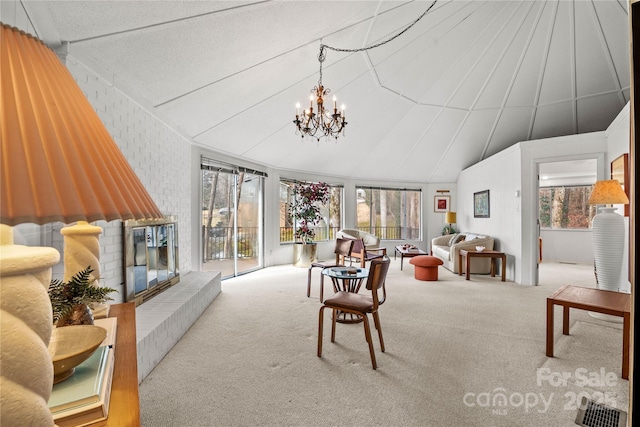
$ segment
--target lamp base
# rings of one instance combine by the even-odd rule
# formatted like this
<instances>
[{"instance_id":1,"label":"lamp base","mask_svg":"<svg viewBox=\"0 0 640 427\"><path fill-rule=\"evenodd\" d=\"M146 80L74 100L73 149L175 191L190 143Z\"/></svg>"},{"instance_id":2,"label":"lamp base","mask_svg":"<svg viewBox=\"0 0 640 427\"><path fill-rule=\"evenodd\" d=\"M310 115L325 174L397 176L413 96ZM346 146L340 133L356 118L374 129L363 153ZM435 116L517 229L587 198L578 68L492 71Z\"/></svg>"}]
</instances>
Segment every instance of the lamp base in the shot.
<instances>
[{"instance_id":1,"label":"lamp base","mask_svg":"<svg viewBox=\"0 0 640 427\"><path fill-rule=\"evenodd\" d=\"M623 257L625 237L623 217L615 212L615 208L605 207L593 218L592 229L593 246L595 265L595 270L597 277L597 288L600 289L619 292Z\"/></svg>"},{"instance_id":2,"label":"lamp base","mask_svg":"<svg viewBox=\"0 0 640 427\"><path fill-rule=\"evenodd\" d=\"M51 278L51 267L59 262L60 254L52 248L23 246L13 244L13 230L4 224L0 224L0 363L0 411L3 425L21 425L54 426L53 419L47 404L52 388L53 378L53 366L48 347L52 331L52 314L51 303L47 291Z\"/></svg>"}]
</instances>

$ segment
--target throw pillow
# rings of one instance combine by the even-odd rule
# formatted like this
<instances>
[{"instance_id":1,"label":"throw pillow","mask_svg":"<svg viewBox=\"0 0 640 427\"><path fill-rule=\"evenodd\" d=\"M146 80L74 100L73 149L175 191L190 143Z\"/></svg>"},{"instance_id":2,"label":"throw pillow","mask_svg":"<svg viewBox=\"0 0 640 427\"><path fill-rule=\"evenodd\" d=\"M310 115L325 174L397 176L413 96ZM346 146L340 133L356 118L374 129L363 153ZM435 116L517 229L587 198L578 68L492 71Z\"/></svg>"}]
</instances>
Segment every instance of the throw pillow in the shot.
<instances>
[{"instance_id":1,"label":"throw pillow","mask_svg":"<svg viewBox=\"0 0 640 427\"><path fill-rule=\"evenodd\" d=\"M449 247L456 243L456 240L459 236L459 234L455 234L453 235L452 235L448 242L448 245Z\"/></svg>"},{"instance_id":2,"label":"throw pillow","mask_svg":"<svg viewBox=\"0 0 640 427\"><path fill-rule=\"evenodd\" d=\"M455 243L459 243L465 241L466 237L464 234L460 234Z\"/></svg>"}]
</instances>

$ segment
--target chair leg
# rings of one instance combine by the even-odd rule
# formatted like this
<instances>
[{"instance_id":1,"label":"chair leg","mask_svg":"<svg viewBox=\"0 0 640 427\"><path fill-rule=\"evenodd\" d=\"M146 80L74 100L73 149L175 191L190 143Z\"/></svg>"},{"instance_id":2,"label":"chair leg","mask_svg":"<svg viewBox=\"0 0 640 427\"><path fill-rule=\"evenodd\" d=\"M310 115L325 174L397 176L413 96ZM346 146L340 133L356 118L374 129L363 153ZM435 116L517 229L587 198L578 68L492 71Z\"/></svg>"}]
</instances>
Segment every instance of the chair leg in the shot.
<instances>
[{"instance_id":1,"label":"chair leg","mask_svg":"<svg viewBox=\"0 0 640 427\"><path fill-rule=\"evenodd\" d=\"M365 334L366 340L368 344L372 363L373 369L375 370L377 369L377 365L374 351L368 318L369 317L365 314L363 317L364 321Z\"/></svg>"},{"instance_id":2,"label":"chair leg","mask_svg":"<svg viewBox=\"0 0 640 427\"><path fill-rule=\"evenodd\" d=\"M307 293L307 297L310 297L311 283L311 278L313 265L308 268L308 274Z\"/></svg>"},{"instance_id":3,"label":"chair leg","mask_svg":"<svg viewBox=\"0 0 640 427\"><path fill-rule=\"evenodd\" d=\"M324 274L321 273L320 282L320 301L322 304L323 300L323 296L324 278Z\"/></svg>"},{"instance_id":4,"label":"chair leg","mask_svg":"<svg viewBox=\"0 0 640 427\"><path fill-rule=\"evenodd\" d=\"M322 353L322 349L323 327L323 318L324 310L325 306L322 306L319 311L319 323L318 336L317 357L321 357Z\"/></svg>"},{"instance_id":5,"label":"chair leg","mask_svg":"<svg viewBox=\"0 0 640 427\"><path fill-rule=\"evenodd\" d=\"M376 311L372 313L374 320L374 322L375 326L378 332L381 349L382 352L385 352L385 348L382 334L380 321L378 312Z\"/></svg>"},{"instance_id":6,"label":"chair leg","mask_svg":"<svg viewBox=\"0 0 640 427\"><path fill-rule=\"evenodd\" d=\"M335 342L335 338L336 322L338 314L338 311L335 309L333 309L332 316L332 327L331 338L331 342Z\"/></svg>"}]
</instances>

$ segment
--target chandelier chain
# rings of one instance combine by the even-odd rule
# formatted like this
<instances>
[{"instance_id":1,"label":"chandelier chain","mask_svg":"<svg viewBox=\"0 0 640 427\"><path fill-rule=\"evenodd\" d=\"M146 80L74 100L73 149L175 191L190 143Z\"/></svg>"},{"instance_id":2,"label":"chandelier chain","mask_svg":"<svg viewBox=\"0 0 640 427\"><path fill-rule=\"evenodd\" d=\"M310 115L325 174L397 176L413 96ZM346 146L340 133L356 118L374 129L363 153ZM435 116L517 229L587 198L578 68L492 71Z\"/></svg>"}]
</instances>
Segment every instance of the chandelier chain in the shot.
<instances>
[{"instance_id":1,"label":"chandelier chain","mask_svg":"<svg viewBox=\"0 0 640 427\"><path fill-rule=\"evenodd\" d=\"M296 126L298 132L304 140L305 135L315 138L319 141L322 136L329 138L330 137L337 139L341 132L344 136L344 129L347 124L344 112L344 105L339 111L337 107L335 95L333 98L333 109L325 107L325 97L330 93L330 89L324 87L322 83L322 65L326 58L327 49L340 52L347 52L354 53L369 50L386 44L400 36L406 32L425 16L435 5L438 0L433 0L430 6L416 19L406 27L394 35L387 39L371 45L355 49L339 48L327 45L321 43L318 56L319 66L319 75L318 86L313 88L311 92L309 109L300 110L300 105L296 104L296 116L293 122ZM313 100L315 99L317 107L314 113Z\"/></svg>"},{"instance_id":2,"label":"chandelier chain","mask_svg":"<svg viewBox=\"0 0 640 427\"><path fill-rule=\"evenodd\" d=\"M438 0L434 0L428 8L423 13L404 29L391 37L383 41L367 46L360 48L355 48L351 49L347 48L339 48L331 46L325 44L321 44L318 56L318 60L320 64L319 79L319 85L322 85L322 64L326 58L326 49L328 49L339 52L345 52L354 53L368 50L379 47L390 42L403 34L411 28L418 22L434 7Z\"/></svg>"}]
</instances>

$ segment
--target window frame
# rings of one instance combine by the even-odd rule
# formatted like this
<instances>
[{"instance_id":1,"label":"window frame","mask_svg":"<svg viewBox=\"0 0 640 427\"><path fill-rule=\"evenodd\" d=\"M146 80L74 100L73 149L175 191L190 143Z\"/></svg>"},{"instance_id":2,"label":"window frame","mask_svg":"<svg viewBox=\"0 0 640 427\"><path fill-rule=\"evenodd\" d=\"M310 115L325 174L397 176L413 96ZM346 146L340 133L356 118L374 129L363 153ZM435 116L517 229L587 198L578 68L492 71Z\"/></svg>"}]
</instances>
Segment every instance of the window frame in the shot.
<instances>
[{"instance_id":1,"label":"window frame","mask_svg":"<svg viewBox=\"0 0 640 427\"><path fill-rule=\"evenodd\" d=\"M355 185L356 205L356 216L355 223L358 230L367 232L375 235L382 241L422 241L423 219L423 209L424 199L422 189L416 188L375 187L363 185ZM372 191L401 192L398 196L399 209L397 215L400 219L400 224L386 227L374 225L371 224L371 219L372 205L374 202ZM368 203L369 217L369 225L362 225L358 218L358 204L363 203ZM416 204L409 206L410 200L408 198L403 201L403 194L417 193L418 200ZM387 208L387 218L391 215L395 221L396 215ZM417 222L416 227L409 227L409 221ZM414 220L410 219L411 211L418 217ZM361 192L364 192L365 196L364 201L358 201L362 199ZM377 220L379 213L376 213L376 224ZM410 212L406 211L410 208ZM403 226L403 219L405 222Z\"/></svg>"},{"instance_id":2,"label":"window frame","mask_svg":"<svg viewBox=\"0 0 640 427\"><path fill-rule=\"evenodd\" d=\"M327 217L330 221L323 226L321 225L315 227L317 235L313 238L313 242L324 242L336 239L336 232L344 227L344 186L340 184L327 183L331 190L332 194L328 203L320 208L322 213L327 209ZM294 236L297 224L286 225L293 222L289 214L289 207L295 200L291 190L296 183L310 183L315 181L287 179L289 178L280 178L279 183L279 244L292 244L296 241ZM338 222L338 226L331 226L332 212L331 205L334 200L338 200L337 214ZM289 187L286 191L286 195L283 199L283 186ZM335 190L339 192L338 196L334 197ZM290 239L284 239L289 235Z\"/></svg>"}]
</instances>

